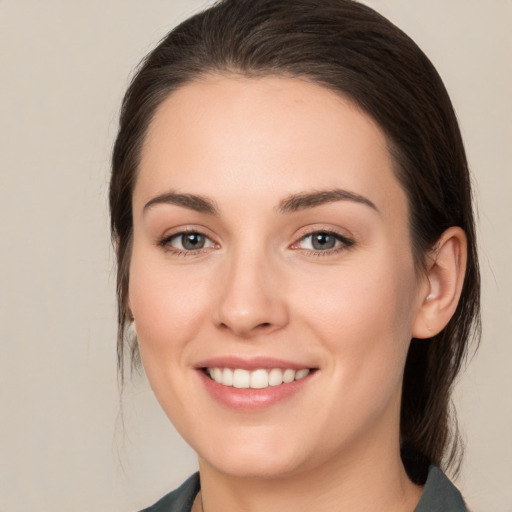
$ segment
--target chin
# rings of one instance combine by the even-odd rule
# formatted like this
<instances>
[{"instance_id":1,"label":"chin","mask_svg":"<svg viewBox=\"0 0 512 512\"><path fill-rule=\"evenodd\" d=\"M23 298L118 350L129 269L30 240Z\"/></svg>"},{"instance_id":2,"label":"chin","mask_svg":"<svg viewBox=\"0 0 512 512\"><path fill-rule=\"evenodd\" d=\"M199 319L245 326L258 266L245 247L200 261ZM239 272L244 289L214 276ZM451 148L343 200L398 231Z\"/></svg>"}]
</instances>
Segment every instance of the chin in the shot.
<instances>
[{"instance_id":1,"label":"chin","mask_svg":"<svg viewBox=\"0 0 512 512\"><path fill-rule=\"evenodd\" d=\"M247 443L247 438L238 443L232 441L225 444L221 443L211 444L206 450L197 450L200 462L205 463L219 472L233 477L251 479L273 479L285 477L303 470L306 462L303 458L304 453L300 443L295 443L294 449L287 450L285 443L275 442L264 443L261 439L255 443Z\"/></svg>"},{"instance_id":2,"label":"chin","mask_svg":"<svg viewBox=\"0 0 512 512\"><path fill-rule=\"evenodd\" d=\"M273 457L268 453L259 453L250 458L241 459L230 456L228 459L224 458L220 461L216 460L201 459L207 464L219 472L232 477L247 479L258 479L262 480L283 478L291 475L299 471L302 465L299 461L286 459L282 457Z\"/></svg>"}]
</instances>

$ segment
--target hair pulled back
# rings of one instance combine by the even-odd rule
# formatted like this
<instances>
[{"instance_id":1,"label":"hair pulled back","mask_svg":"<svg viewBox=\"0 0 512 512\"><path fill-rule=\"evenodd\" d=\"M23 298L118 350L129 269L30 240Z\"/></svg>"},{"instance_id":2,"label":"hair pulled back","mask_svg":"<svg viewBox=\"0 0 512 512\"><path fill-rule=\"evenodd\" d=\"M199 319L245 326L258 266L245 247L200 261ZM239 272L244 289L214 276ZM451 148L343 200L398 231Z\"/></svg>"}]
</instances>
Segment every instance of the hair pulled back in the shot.
<instances>
[{"instance_id":1,"label":"hair pulled back","mask_svg":"<svg viewBox=\"0 0 512 512\"><path fill-rule=\"evenodd\" d=\"M222 0L208 9L190 18L171 31L141 63L125 95L121 110L119 131L113 150L110 192L111 228L117 251L118 339L118 360L122 380L126 326L130 319L127 303L132 236L132 196L145 134L158 107L174 90L207 74L231 74L253 77L276 75L305 79L328 88L350 99L375 120L386 135L396 174L408 197L412 246L418 272L423 271L424 257L448 227L459 226L465 231L468 243L468 262L462 294L455 314L442 332L427 340L412 340L407 359L403 387L400 432L403 458L413 455L448 469L457 462L458 438L454 416L450 414L450 396L453 383L463 363L473 334L479 334L480 285L469 172L462 140L455 114L442 80L429 60L413 41L389 21L368 7L351 0ZM132 356L136 358L137 348L133 341ZM411 475L412 479L421 480L422 476Z\"/></svg>"}]
</instances>

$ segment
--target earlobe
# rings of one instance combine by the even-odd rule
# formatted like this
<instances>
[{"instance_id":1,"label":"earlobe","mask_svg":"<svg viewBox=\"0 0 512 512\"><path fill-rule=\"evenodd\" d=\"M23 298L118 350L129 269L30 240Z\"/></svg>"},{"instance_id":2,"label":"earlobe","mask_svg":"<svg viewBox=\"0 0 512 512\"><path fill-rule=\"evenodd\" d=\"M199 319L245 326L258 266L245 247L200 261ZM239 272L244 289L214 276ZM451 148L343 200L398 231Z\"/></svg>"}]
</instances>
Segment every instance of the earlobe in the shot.
<instances>
[{"instance_id":1,"label":"earlobe","mask_svg":"<svg viewBox=\"0 0 512 512\"><path fill-rule=\"evenodd\" d=\"M435 336L445 327L456 310L462 289L466 269L467 251L467 242L465 232L459 227L451 227L443 233L428 259L425 281L425 285L422 290L419 305L413 325L412 336L416 338L429 338Z\"/></svg>"},{"instance_id":2,"label":"earlobe","mask_svg":"<svg viewBox=\"0 0 512 512\"><path fill-rule=\"evenodd\" d=\"M133 338L137 338L137 332L136 327L135 320L133 317L133 320L129 323L128 330L129 335Z\"/></svg>"}]
</instances>

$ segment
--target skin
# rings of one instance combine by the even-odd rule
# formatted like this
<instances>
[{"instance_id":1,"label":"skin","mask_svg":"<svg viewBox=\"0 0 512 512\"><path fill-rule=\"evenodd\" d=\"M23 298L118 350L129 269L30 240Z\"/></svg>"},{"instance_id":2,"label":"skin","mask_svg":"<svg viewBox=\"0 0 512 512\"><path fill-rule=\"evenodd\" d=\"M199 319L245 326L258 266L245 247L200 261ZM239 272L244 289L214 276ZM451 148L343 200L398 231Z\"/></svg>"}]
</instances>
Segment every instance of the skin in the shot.
<instances>
[{"instance_id":1,"label":"skin","mask_svg":"<svg viewBox=\"0 0 512 512\"><path fill-rule=\"evenodd\" d=\"M134 316L142 359L148 379L164 411L199 457L203 500L206 511L341 510L414 510L422 490L409 481L399 458L399 417L402 375L410 338L431 336L448 321L460 292L464 263L464 236L455 227L445 235L425 274L416 272L410 243L407 198L394 174L385 136L373 120L344 98L320 86L296 79L271 77L252 79L229 76L211 76L186 85L172 94L158 109L145 141L133 199L134 240L130 271L129 306ZM238 411L218 403L208 394L195 366L200 360L227 355L276 357L317 369L300 391L284 401L258 411ZM342 199L285 212L278 206L290 196L337 189L367 200ZM216 214L169 202L149 202L170 192L205 197L217 210ZM207 236L203 249L184 252L176 235L189 229ZM332 250L313 251L309 234L328 231L342 237Z\"/></svg>"}]
</instances>

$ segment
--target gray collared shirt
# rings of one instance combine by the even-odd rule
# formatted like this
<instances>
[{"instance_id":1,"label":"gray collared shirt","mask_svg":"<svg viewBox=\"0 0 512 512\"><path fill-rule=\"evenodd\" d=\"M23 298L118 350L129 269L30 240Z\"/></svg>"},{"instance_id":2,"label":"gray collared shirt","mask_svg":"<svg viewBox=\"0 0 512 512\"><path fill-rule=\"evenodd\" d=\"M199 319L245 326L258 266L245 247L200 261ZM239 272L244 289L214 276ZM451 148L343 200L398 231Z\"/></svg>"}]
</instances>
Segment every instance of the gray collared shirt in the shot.
<instances>
[{"instance_id":1,"label":"gray collared shirt","mask_svg":"<svg viewBox=\"0 0 512 512\"><path fill-rule=\"evenodd\" d=\"M431 465L429 469L426 483L420 500L414 512L468 512L460 492L457 489L439 468ZM151 507L145 509L140 512L190 512L194 499L200 488L199 474L195 473L178 488L165 496Z\"/></svg>"},{"instance_id":2,"label":"gray collared shirt","mask_svg":"<svg viewBox=\"0 0 512 512\"><path fill-rule=\"evenodd\" d=\"M468 512L464 501L459 491L438 467L431 465L429 468L427 480L420 500L414 512Z\"/></svg>"}]
</instances>

